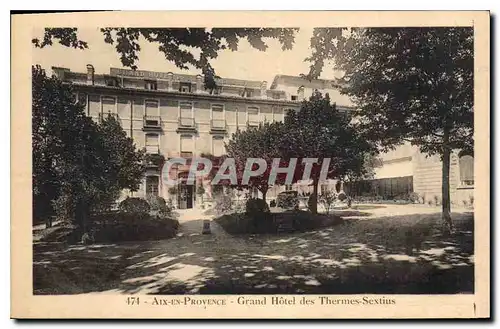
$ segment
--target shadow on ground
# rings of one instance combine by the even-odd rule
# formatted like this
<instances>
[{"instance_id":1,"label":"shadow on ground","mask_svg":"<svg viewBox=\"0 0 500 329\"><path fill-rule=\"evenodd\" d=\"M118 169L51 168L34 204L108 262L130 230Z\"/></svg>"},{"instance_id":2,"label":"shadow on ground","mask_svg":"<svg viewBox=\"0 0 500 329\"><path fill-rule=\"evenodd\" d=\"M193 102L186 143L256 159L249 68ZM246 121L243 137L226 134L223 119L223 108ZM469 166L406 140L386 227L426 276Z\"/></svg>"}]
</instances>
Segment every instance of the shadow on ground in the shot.
<instances>
[{"instance_id":1,"label":"shadow on ground","mask_svg":"<svg viewBox=\"0 0 500 329\"><path fill-rule=\"evenodd\" d=\"M69 246L55 243L34 245L34 294L117 293L174 294L273 294L286 293L309 294L370 294L440 294L473 293L474 280L473 249L473 213L452 214L457 232L447 238L440 233L440 213L375 218L366 220L357 218L345 221L342 225L312 232L271 236L231 236L227 234L200 235L202 220L192 221L183 235L169 240L134 243L84 246Z\"/></svg>"}]
</instances>

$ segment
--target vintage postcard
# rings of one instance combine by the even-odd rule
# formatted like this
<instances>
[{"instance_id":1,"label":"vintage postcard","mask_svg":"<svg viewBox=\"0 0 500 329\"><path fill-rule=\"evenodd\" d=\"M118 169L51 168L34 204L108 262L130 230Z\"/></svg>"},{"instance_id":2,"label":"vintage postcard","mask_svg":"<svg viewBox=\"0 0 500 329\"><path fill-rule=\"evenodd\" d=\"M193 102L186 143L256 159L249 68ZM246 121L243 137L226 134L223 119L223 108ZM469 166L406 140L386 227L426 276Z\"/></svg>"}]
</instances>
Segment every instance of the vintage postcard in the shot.
<instances>
[{"instance_id":1,"label":"vintage postcard","mask_svg":"<svg viewBox=\"0 0 500 329\"><path fill-rule=\"evenodd\" d=\"M109 12L12 15L12 265L12 318L282 318L490 318L490 142L490 12L317 12L191 12Z\"/></svg>"}]
</instances>

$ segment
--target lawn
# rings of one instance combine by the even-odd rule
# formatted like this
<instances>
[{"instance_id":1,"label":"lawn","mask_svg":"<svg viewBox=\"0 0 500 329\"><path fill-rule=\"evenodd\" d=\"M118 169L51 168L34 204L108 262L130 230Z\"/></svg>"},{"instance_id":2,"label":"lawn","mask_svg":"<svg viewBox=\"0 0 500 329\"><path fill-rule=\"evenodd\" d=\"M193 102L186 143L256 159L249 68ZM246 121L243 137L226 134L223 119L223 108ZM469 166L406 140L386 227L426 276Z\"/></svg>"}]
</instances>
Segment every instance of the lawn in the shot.
<instances>
[{"instance_id":1,"label":"lawn","mask_svg":"<svg viewBox=\"0 0 500 329\"><path fill-rule=\"evenodd\" d=\"M68 294L98 292L166 294L198 293L205 294L229 294L233 293L262 294L296 293L301 294L390 294L440 294L473 293L474 289L474 219L472 213L452 213L456 231L452 236L443 236L440 231L440 214L432 209L419 213L409 213L402 208L395 208L383 213L373 207L339 212L332 215L344 217L341 224L306 232L268 235L232 235L225 232L215 223L212 235L188 234L168 240L106 245L75 246L53 243L35 243L34 248L34 294L64 293Z\"/></svg>"}]
</instances>

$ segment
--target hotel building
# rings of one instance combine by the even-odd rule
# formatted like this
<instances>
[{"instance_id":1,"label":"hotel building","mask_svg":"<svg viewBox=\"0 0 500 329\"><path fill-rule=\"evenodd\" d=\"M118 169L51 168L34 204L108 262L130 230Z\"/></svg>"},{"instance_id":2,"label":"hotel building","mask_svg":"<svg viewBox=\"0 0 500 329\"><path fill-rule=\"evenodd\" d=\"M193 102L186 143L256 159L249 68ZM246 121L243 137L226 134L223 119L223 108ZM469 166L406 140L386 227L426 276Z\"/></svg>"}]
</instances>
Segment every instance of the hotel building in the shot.
<instances>
[{"instance_id":1,"label":"hotel building","mask_svg":"<svg viewBox=\"0 0 500 329\"><path fill-rule=\"evenodd\" d=\"M144 147L152 159L188 158L209 154L219 156L225 153L224 144L237 129L243 130L263 122L283 121L287 110L299 110L302 99L309 98L315 89L328 94L340 111L351 111L353 107L348 98L333 87L332 81L319 79L310 81L295 76L277 75L268 89L267 82L224 78L217 81L217 90L206 91L203 82L203 76L111 68L109 74L96 74L92 65L87 65L86 72L73 72L66 68L52 67L53 72L62 80L73 84L79 101L86 104L86 114L98 121L105 115L114 115L139 149ZM382 166L376 169L375 176L376 186L384 186L375 192L393 198L402 191L426 194L428 199L435 195L440 196L441 168L439 159L427 158L408 144L382 155ZM162 183L162 160L150 162L139 191L124 193L139 196L155 194L174 201L181 208L191 208L199 204L197 198L211 199L213 186L201 181L194 186L183 184L174 189ZM469 154L453 153L450 177L452 200L460 203L473 193L473 157ZM270 189L267 196L273 199L281 190L296 189L303 192L310 191L310 186L304 183L293 186L277 186ZM174 174L181 178L186 178L188 166L177 166ZM205 196L198 196L196 190L200 183L204 185ZM372 183L369 188L358 193L374 193ZM336 181L332 181L321 188L329 188Z\"/></svg>"}]
</instances>

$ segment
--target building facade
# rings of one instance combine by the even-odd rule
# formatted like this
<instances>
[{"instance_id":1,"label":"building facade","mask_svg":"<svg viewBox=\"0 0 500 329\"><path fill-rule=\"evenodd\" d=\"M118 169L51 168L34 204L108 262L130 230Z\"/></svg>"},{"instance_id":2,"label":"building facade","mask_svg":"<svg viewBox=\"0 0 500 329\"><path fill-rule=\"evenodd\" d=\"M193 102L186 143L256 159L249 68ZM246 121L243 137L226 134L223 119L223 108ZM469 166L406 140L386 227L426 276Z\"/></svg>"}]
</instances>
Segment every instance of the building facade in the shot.
<instances>
[{"instance_id":1,"label":"building facade","mask_svg":"<svg viewBox=\"0 0 500 329\"><path fill-rule=\"evenodd\" d=\"M284 91L276 89L267 89L267 82L232 79L218 79L217 90L208 91L204 89L202 76L111 68L109 74L96 74L92 65L87 65L87 72L73 72L66 68L52 67L53 71L61 80L72 83L77 95L77 99L86 106L86 113L96 121L107 115L115 116L138 148L145 148L148 155L160 155L166 160L179 157L188 158L198 157L207 154L218 156L225 154L224 144L237 129L243 130L263 122L283 121L285 113L289 110L298 110L301 99L292 100ZM211 198L212 188L206 181L197 182L194 186L183 184L173 188L163 183L161 161L153 163L149 166L139 191L133 193L125 191L126 194L142 197L148 194L155 194L174 201L181 208L190 208L196 205L197 187L202 184L206 193L198 197ZM187 176L188 166L178 166L172 169L181 180Z\"/></svg>"},{"instance_id":2,"label":"building facade","mask_svg":"<svg viewBox=\"0 0 500 329\"><path fill-rule=\"evenodd\" d=\"M308 99L315 89L328 95L339 111L348 112L355 108L346 95L341 95L330 80L319 79L311 81L295 76L277 75L268 89L266 81L257 81L233 79L218 79L216 90L208 91L204 89L203 76L111 68L109 74L96 74L92 65L87 65L87 72L73 72L66 68L52 67L53 72L62 80L73 84L78 100L84 104L88 115L97 121L107 115L115 116L138 148L144 148L150 156L159 156L165 160L178 157L191 158L208 154L219 156L225 153L224 144L237 129L243 130L263 122L283 121L287 110L299 110L302 99ZM407 143L391 151L380 155L381 165L375 169L374 180L350 191L358 195L365 194L377 194L387 198L396 198L399 194L415 192L427 199L441 198L442 163L438 157L427 157ZM129 195L143 197L149 194L155 194L171 200L180 208L191 208L213 197L213 187L206 181L200 181L193 185L183 184L190 166L174 166L172 174L182 182L174 187L164 184L161 162L151 161L139 190L133 193L124 190L124 196ZM461 204L473 197L474 175L473 154L464 154L457 151L453 153L451 160L450 179L451 198L454 204ZM270 188L266 196L272 200L282 190L295 190L305 194L312 192L311 182L300 182L291 186L277 186ZM340 187L334 179L321 186L320 191ZM203 186L204 194L197 193L198 186Z\"/></svg>"}]
</instances>

